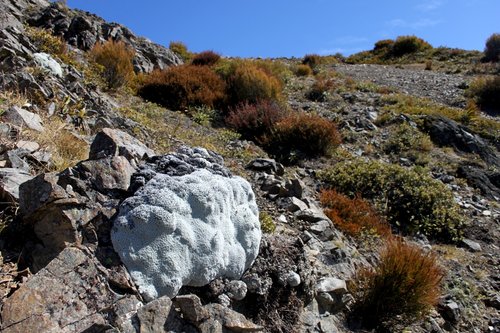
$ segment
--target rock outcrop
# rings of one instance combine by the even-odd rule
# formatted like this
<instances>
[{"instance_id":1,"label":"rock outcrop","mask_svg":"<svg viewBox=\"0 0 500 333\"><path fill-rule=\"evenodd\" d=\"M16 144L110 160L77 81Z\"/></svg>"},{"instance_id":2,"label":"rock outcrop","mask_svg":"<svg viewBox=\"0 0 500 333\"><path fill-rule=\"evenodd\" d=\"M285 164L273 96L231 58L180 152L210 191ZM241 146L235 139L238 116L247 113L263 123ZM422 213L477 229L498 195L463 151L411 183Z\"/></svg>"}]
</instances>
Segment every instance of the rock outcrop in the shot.
<instances>
[{"instance_id":1,"label":"rock outcrop","mask_svg":"<svg viewBox=\"0 0 500 333\"><path fill-rule=\"evenodd\" d=\"M261 235L258 211L253 192L248 182L239 177L231 177L219 162L220 158L203 149L184 149L178 154L171 154L156 160L157 170L145 168L140 172L149 178L142 188L122 203L112 231L113 244L144 297L149 300L165 295L173 298L182 286L204 286L217 277L239 278L255 259L258 253Z\"/></svg>"}]
</instances>

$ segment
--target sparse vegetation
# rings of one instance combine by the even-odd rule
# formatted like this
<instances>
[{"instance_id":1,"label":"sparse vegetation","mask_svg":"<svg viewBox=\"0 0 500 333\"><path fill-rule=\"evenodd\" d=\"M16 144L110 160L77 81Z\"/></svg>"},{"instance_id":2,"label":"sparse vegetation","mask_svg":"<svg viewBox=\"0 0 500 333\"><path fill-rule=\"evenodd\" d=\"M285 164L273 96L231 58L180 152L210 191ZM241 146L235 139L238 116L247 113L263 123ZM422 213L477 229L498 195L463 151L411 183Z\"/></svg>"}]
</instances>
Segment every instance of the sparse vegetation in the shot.
<instances>
[{"instance_id":1,"label":"sparse vegetation","mask_svg":"<svg viewBox=\"0 0 500 333\"><path fill-rule=\"evenodd\" d=\"M102 66L103 69L102 74L107 84L108 88L113 89L119 88L131 81L134 76L134 70L132 61L134 56L134 51L123 42L119 41L108 40L106 43L96 43L90 52L90 58L96 63Z\"/></svg>"},{"instance_id":2,"label":"sparse vegetation","mask_svg":"<svg viewBox=\"0 0 500 333\"><path fill-rule=\"evenodd\" d=\"M391 233L389 225L380 217L376 211L368 202L357 196L353 199L341 194L334 190L322 190L320 197L321 204L325 207L325 213L340 230L351 236L358 238L367 235L375 235L383 237L389 237Z\"/></svg>"},{"instance_id":3,"label":"sparse vegetation","mask_svg":"<svg viewBox=\"0 0 500 333\"><path fill-rule=\"evenodd\" d=\"M413 162L419 164L424 164L425 159L423 155L431 151L433 147L432 141L428 135L421 132L418 129L411 126L406 123L404 123L397 126L391 133L383 148L386 153L399 157L408 158Z\"/></svg>"},{"instance_id":4,"label":"sparse vegetation","mask_svg":"<svg viewBox=\"0 0 500 333\"><path fill-rule=\"evenodd\" d=\"M315 54L309 54L305 55L302 61L302 64L309 66L312 70L315 70L317 66L321 64L321 58L319 55Z\"/></svg>"},{"instance_id":5,"label":"sparse vegetation","mask_svg":"<svg viewBox=\"0 0 500 333\"><path fill-rule=\"evenodd\" d=\"M437 302L440 295L440 284L443 277L443 270L438 266L436 258L433 254L425 252L415 245L410 245L399 239L393 239L381 253L380 260L375 266L373 270L365 269L358 271L355 280L354 294L356 298L356 303L352 315L352 320L361 320L363 327L380 331L391 331L397 327L401 328L424 317Z\"/></svg>"},{"instance_id":6,"label":"sparse vegetation","mask_svg":"<svg viewBox=\"0 0 500 333\"><path fill-rule=\"evenodd\" d=\"M328 96L329 91L333 89L334 85L334 81L330 79L317 78L315 82L313 84L310 89L306 94L306 96L310 101L324 102Z\"/></svg>"},{"instance_id":7,"label":"sparse vegetation","mask_svg":"<svg viewBox=\"0 0 500 333\"><path fill-rule=\"evenodd\" d=\"M155 71L145 77L143 85L139 88L138 93L143 98L174 110L184 110L191 106L204 106L213 107L221 103L225 95L225 85L221 78L209 68L205 66L182 65L184 66L172 67L163 71Z\"/></svg>"},{"instance_id":8,"label":"sparse vegetation","mask_svg":"<svg viewBox=\"0 0 500 333\"><path fill-rule=\"evenodd\" d=\"M367 162L359 160L340 162L322 173L321 177L326 183L340 192L352 197L358 194L375 202L377 208L387 216L388 222L398 230L407 234L421 233L431 238L446 241L455 241L461 238L463 226L463 222L451 192L444 184L431 178L422 168L406 169L401 166L374 161Z\"/></svg>"}]
</instances>

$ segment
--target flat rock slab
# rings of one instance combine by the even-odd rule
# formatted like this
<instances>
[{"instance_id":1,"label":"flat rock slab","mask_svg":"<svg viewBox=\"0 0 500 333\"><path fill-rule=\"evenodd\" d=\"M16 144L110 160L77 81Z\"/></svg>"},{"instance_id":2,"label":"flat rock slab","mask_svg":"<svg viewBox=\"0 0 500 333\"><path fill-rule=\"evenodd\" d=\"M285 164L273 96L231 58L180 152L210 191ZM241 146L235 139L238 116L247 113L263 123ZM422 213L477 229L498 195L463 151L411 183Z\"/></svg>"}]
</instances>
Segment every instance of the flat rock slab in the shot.
<instances>
[{"instance_id":1,"label":"flat rock slab","mask_svg":"<svg viewBox=\"0 0 500 333\"><path fill-rule=\"evenodd\" d=\"M104 318L106 309L110 307L117 296L107 286L105 276L98 268L96 263L83 251L77 248L66 248L60 255L34 276L10 297L4 303L1 314L2 320L2 332L6 333L37 332L81 332L97 324L105 325L107 323Z\"/></svg>"},{"instance_id":2,"label":"flat rock slab","mask_svg":"<svg viewBox=\"0 0 500 333\"><path fill-rule=\"evenodd\" d=\"M2 116L5 121L18 126L25 126L36 131L41 132L44 130L40 116L16 106L13 106L6 111Z\"/></svg>"},{"instance_id":3,"label":"flat rock slab","mask_svg":"<svg viewBox=\"0 0 500 333\"><path fill-rule=\"evenodd\" d=\"M33 178L30 174L22 170L17 169L13 168L2 168L0 171L0 195L3 199L15 202L19 202L19 186L23 183Z\"/></svg>"}]
</instances>

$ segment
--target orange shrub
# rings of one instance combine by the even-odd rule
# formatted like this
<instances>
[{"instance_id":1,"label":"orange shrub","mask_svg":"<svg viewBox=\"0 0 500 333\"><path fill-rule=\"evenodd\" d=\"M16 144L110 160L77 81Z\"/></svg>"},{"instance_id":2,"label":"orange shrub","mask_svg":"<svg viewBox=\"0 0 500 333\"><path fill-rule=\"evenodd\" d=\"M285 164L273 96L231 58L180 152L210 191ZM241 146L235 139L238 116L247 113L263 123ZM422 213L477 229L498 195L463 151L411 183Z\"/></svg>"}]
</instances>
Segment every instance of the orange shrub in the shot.
<instances>
[{"instance_id":1,"label":"orange shrub","mask_svg":"<svg viewBox=\"0 0 500 333\"><path fill-rule=\"evenodd\" d=\"M155 71L145 77L144 82L137 92L141 97L169 108L176 110L184 109L190 106L207 106L212 107L219 103L223 100L225 85L221 78L206 66L202 66L182 65L184 66L172 67L162 71Z\"/></svg>"},{"instance_id":2,"label":"orange shrub","mask_svg":"<svg viewBox=\"0 0 500 333\"><path fill-rule=\"evenodd\" d=\"M118 88L129 82L134 77L133 59L134 55L134 51L123 42L119 41L108 40L106 43L96 43L90 52L90 58L96 63L103 67L103 76L107 83L109 89L113 89Z\"/></svg>"},{"instance_id":3,"label":"orange shrub","mask_svg":"<svg viewBox=\"0 0 500 333\"><path fill-rule=\"evenodd\" d=\"M280 121L285 116L286 112L276 101L260 101L255 104L244 103L230 110L225 120L227 124L241 134L244 138L259 141L263 135L270 134L276 123Z\"/></svg>"},{"instance_id":4,"label":"orange shrub","mask_svg":"<svg viewBox=\"0 0 500 333\"><path fill-rule=\"evenodd\" d=\"M394 324L407 325L423 317L437 302L440 295L440 283L443 277L443 270L438 266L436 258L433 254L424 252L418 246L405 243L402 239L392 239L381 253L380 261L373 270L361 269L355 276L356 281L353 292L356 298L356 302L352 316L357 320L361 320L364 327L392 331L391 328Z\"/></svg>"},{"instance_id":5,"label":"orange shrub","mask_svg":"<svg viewBox=\"0 0 500 333\"><path fill-rule=\"evenodd\" d=\"M313 74L313 72L310 66L302 64L298 65L297 65L295 69L295 74L298 76L309 76Z\"/></svg>"},{"instance_id":6,"label":"orange shrub","mask_svg":"<svg viewBox=\"0 0 500 333\"><path fill-rule=\"evenodd\" d=\"M320 116L303 113L299 113L287 117L277 124L271 136L265 142L266 148L284 162L290 163L297 159L304 157L316 157L329 155L341 142L341 138L336 125L332 122Z\"/></svg>"},{"instance_id":7,"label":"orange shrub","mask_svg":"<svg viewBox=\"0 0 500 333\"><path fill-rule=\"evenodd\" d=\"M192 65L201 66L212 66L216 64L220 59L220 55L212 51L204 51L200 53L196 55L195 55L191 62Z\"/></svg>"},{"instance_id":8,"label":"orange shrub","mask_svg":"<svg viewBox=\"0 0 500 333\"><path fill-rule=\"evenodd\" d=\"M227 79L228 86L227 92L230 105L237 105L243 103L256 103L260 100L281 100L282 85L279 79L252 63L248 62L241 62L232 69Z\"/></svg>"},{"instance_id":9,"label":"orange shrub","mask_svg":"<svg viewBox=\"0 0 500 333\"><path fill-rule=\"evenodd\" d=\"M333 190L323 190L320 195L320 201L325 208L325 213L339 229L351 236L358 237L363 233L376 234L383 237L387 237L391 235L391 230L388 224L380 218L375 209L367 202L359 197L352 199Z\"/></svg>"}]
</instances>

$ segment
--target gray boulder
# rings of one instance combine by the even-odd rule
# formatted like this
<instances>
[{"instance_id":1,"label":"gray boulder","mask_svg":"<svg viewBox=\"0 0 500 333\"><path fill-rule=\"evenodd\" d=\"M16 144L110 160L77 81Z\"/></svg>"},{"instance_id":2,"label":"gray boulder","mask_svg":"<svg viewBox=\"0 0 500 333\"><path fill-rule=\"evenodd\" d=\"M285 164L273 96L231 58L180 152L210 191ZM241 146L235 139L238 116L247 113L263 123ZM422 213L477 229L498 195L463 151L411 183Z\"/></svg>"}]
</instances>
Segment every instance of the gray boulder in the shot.
<instances>
[{"instance_id":1,"label":"gray boulder","mask_svg":"<svg viewBox=\"0 0 500 333\"><path fill-rule=\"evenodd\" d=\"M36 53L34 54L33 55L33 59L36 64L40 67L47 71L49 73L60 78L64 77L63 76L63 70L60 64L53 58L48 54L46 53Z\"/></svg>"},{"instance_id":2,"label":"gray boulder","mask_svg":"<svg viewBox=\"0 0 500 333\"><path fill-rule=\"evenodd\" d=\"M112 156L125 156L128 160L137 159L142 159L145 155L150 157L155 155L154 151L150 149L142 143L125 132L118 130L109 128L105 128L97 134L90 148L89 159L97 159Z\"/></svg>"},{"instance_id":3,"label":"gray boulder","mask_svg":"<svg viewBox=\"0 0 500 333\"><path fill-rule=\"evenodd\" d=\"M238 280L244 272L254 261L258 253L261 235L258 211L254 194L248 182L238 177L223 177L202 168L189 174L181 176L171 176L164 174L157 174L141 189L132 197L125 200L122 204L112 232L113 245L145 298L149 300L165 295L173 297L183 285L194 286L204 286L217 277L226 277Z\"/></svg>"},{"instance_id":4,"label":"gray boulder","mask_svg":"<svg viewBox=\"0 0 500 333\"><path fill-rule=\"evenodd\" d=\"M41 132L44 130L40 116L16 106L13 106L6 111L2 116L5 121L18 126L25 126L36 131Z\"/></svg>"},{"instance_id":5,"label":"gray boulder","mask_svg":"<svg viewBox=\"0 0 500 333\"><path fill-rule=\"evenodd\" d=\"M33 178L28 172L17 169L11 168L0 168L0 196L4 201L13 202L17 202L19 199L19 186L23 183Z\"/></svg>"}]
</instances>

